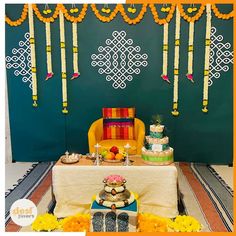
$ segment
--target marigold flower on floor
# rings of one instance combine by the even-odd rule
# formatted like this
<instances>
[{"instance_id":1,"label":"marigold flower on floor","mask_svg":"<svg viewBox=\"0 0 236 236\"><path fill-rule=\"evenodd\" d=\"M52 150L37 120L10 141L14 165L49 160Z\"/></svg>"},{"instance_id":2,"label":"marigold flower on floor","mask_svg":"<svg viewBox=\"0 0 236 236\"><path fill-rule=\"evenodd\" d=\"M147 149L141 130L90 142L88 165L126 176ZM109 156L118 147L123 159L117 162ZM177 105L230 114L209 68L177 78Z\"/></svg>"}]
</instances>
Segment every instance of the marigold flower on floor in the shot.
<instances>
[{"instance_id":1,"label":"marigold flower on floor","mask_svg":"<svg viewBox=\"0 0 236 236\"><path fill-rule=\"evenodd\" d=\"M57 217L51 214L47 213L40 215L37 216L35 220L32 224L31 226L33 231L52 231L58 228L59 226L59 224L57 220Z\"/></svg>"},{"instance_id":2,"label":"marigold flower on floor","mask_svg":"<svg viewBox=\"0 0 236 236\"><path fill-rule=\"evenodd\" d=\"M89 231L90 223L90 215L88 214L78 214L74 216L67 217L60 221L60 225L62 230L65 232L87 232Z\"/></svg>"}]
</instances>

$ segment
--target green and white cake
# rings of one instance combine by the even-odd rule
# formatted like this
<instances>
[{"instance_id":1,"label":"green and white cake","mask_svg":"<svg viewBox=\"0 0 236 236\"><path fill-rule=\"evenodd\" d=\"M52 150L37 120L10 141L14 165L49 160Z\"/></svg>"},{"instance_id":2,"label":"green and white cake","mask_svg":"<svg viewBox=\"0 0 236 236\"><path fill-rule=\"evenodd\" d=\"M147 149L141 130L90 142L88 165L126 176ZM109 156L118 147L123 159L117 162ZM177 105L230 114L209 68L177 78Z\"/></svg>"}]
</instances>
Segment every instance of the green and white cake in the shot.
<instances>
[{"instance_id":1,"label":"green and white cake","mask_svg":"<svg viewBox=\"0 0 236 236\"><path fill-rule=\"evenodd\" d=\"M150 132L149 136L146 136L145 148L144 146L142 149L142 154L141 156L144 162L151 165L167 165L171 164L174 160L173 155L174 150L169 145L169 139L168 137L164 135L164 125L158 124L152 124L154 125L150 125Z\"/></svg>"}]
</instances>

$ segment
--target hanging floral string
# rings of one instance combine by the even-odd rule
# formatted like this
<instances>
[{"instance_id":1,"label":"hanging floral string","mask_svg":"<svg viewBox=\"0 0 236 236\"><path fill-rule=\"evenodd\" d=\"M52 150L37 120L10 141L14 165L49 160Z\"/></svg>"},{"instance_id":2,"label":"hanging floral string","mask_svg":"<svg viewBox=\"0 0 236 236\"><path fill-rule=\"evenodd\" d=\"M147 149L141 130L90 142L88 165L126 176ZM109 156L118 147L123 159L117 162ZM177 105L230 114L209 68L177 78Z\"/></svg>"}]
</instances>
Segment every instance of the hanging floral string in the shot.
<instances>
[{"instance_id":1,"label":"hanging floral string","mask_svg":"<svg viewBox=\"0 0 236 236\"><path fill-rule=\"evenodd\" d=\"M174 64L174 81L173 98L173 107L172 114L173 116L177 116L179 115L178 106L178 89L179 71L179 56L180 38L180 14L179 9L180 8L176 7L176 17L175 34L175 47Z\"/></svg>"},{"instance_id":2,"label":"hanging floral string","mask_svg":"<svg viewBox=\"0 0 236 236\"><path fill-rule=\"evenodd\" d=\"M68 112L67 108L68 104L67 99L67 82L66 65L66 61L65 44L65 35L64 20L64 16L61 10L59 13L60 31L60 39L61 57L61 68L62 86L62 102L63 108L62 112L65 114L69 113Z\"/></svg>"},{"instance_id":3,"label":"hanging floral string","mask_svg":"<svg viewBox=\"0 0 236 236\"><path fill-rule=\"evenodd\" d=\"M203 98L202 107L203 105L202 111L205 113L209 112L208 111L208 91L209 73L210 54L210 42L211 24L211 4L207 4L206 9L206 15L207 19L206 20L206 27L205 46L205 60L204 71L204 75L203 94Z\"/></svg>"},{"instance_id":4,"label":"hanging floral string","mask_svg":"<svg viewBox=\"0 0 236 236\"><path fill-rule=\"evenodd\" d=\"M74 79L78 77L79 77L80 73L79 74L78 63L78 47L77 30L77 24L78 23L74 22L72 24L72 30L73 46L73 68L74 72L71 79L73 80Z\"/></svg>"},{"instance_id":5,"label":"hanging floral string","mask_svg":"<svg viewBox=\"0 0 236 236\"><path fill-rule=\"evenodd\" d=\"M35 107L39 106L37 104L38 97L37 92L37 81L36 68L36 64L35 47L34 29L33 11L32 6L32 4L29 4L28 7L29 27L30 39L31 57L31 62L32 80L32 94L33 106Z\"/></svg>"},{"instance_id":6,"label":"hanging floral string","mask_svg":"<svg viewBox=\"0 0 236 236\"><path fill-rule=\"evenodd\" d=\"M194 42L194 22L190 22L189 25L189 33L188 50L188 71L186 75L188 80L191 80L189 81L194 82L193 77L193 58Z\"/></svg>"},{"instance_id":7,"label":"hanging floral string","mask_svg":"<svg viewBox=\"0 0 236 236\"><path fill-rule=\"evenodd\" d=\"M162 74L161 76L163 80L169 83L170 83L170 81L168 77L168 71L167 73L168 69L168 29L169 23L165 23L163 27L163 69Z\"/></svg>"},{"instance_id":8,"label":"hanging floral string","mask_svg":"<svg viewBox=\"0 0 236 236\"><path fill-rule=\"evenodd\" d=\"M195 15L191 17L186 14L182 5L183 4L178 4L179 9L181 17L188 22L189 22L189 32L188 51L188 71L186 75L188 80L189 80L192 82L194 82L193 77L193 61L194 43L194 27L195 21L199 20L203 13L206 5L202 4L198 11ZM197 8L192 5L192 7L190 7L187 9L188 13L196 12L197 10Z\"/></svg>"},{"instance_id":9,"label":"hanging floral string","mask_svg":"<svg viewBox=\"0 0 236 236\"><path fill-rule=\"evenodd\" d=\"M52 23L46 22L45 24L46 40L46 47L47 63L47 73L46 80L50 79L50 77L51 79L53 75L52 68L52 63L51 46L51 31L50 24Z\"/></svg>"}]
</instances>

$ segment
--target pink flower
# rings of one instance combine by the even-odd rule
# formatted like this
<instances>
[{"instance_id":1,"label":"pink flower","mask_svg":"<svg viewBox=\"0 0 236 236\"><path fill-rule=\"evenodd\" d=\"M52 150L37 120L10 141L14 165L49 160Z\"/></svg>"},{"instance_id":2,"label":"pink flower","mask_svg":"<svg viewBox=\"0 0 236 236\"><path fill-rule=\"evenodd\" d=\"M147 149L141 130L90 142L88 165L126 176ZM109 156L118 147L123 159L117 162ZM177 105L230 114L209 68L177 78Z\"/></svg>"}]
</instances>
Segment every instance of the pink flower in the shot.
<instances>
[{"instance_id":1,"label":"pink flower","mask_svg":"<svg viewBox=\"0 0 236 236\"><path fill-rule=\"evenodd\" d=\"M193 74L186 74L188 80L191 80L189 81L194 82L193 78Z\"/></svg>"},{"instance_id":2,"label":"pink flower","mask_svg":"<svg viewBox=\"0 0 236 236\"><path fill-rule=\"evenodd\" d=\"M73 73L71 80L75 79L79 77L80 73L79 72L77 73Z\"/></svg>"},{"instance_id":3,"label":"pink flower","mask_svg":"<svg viewBox=\"0 0 236 236\"><path fill-rule=\"evenodd\" d=\"M162 79L167 82L170 83L170 81L167 75L161 75Z\"/></svg>"},{"instance_id":4,"label":"pink flower","mask_svg":"<svg viewBox=\"0 0 236 236\"><path fill-rule=\"evenodd\" d=\"M53 73L51 72L49 73L47 73L46 78L46 80L50 79L51 77L52 79Z\"/></svg>"},{"instance_id":5,"label":"pink flower","mask_svg":"<svg viewBox=\"0 0 236 236\"><path fill-rule=\"evenodd\" d=\"M110 182L122 182L126 180L121 176L119 175L109 175L111 176L107 176L105 179L105 181Z\"/></svg>"}]
</instances>

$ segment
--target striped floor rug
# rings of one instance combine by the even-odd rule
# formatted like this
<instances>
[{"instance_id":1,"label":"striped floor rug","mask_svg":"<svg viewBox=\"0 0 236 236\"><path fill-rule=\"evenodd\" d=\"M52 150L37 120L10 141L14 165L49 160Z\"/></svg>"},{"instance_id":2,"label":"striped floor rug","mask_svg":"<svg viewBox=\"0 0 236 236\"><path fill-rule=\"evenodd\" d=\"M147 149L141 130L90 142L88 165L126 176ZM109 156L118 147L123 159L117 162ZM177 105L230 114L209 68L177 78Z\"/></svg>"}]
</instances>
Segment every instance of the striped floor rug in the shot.
<instances>
[{"instance_id":1,"label":"striped floor rug","mask_svg":"<svg viewBox=\"0 0 236 236\"><path fill-rule=\"evenodd\" d=\"M204 232L228 232L233 230L233 192L211 166L200 164L180 163L176 163L178 171L178 182L180 195L179 202L179 210L180 214L192 215L202 223ZM6 194L5 200L6 204L5 211L5 230L8 232L17 232L15 231L27 232L31 231L31 227L20 227L13 223L9 215L10 205L16 200L20 198L27 198L33 201L37 206L38 210L38 214L42 214L46 212L52 212L56 202L52 198L52 193L51 170L54 163L51 162L45 163L46 162L35 165L20 183L12 190Z\"/></svg>"}]
</instances>

